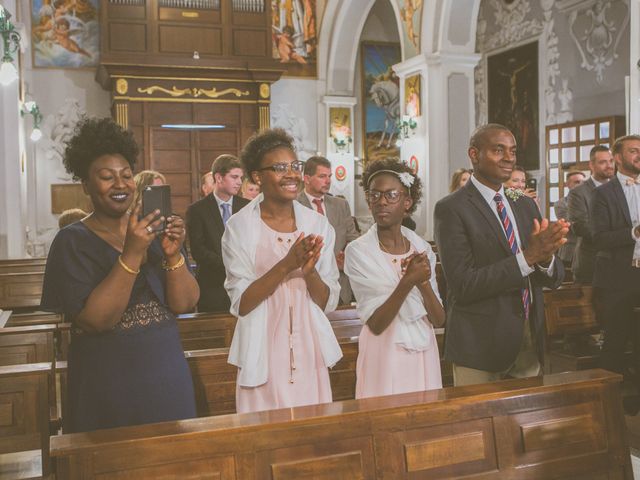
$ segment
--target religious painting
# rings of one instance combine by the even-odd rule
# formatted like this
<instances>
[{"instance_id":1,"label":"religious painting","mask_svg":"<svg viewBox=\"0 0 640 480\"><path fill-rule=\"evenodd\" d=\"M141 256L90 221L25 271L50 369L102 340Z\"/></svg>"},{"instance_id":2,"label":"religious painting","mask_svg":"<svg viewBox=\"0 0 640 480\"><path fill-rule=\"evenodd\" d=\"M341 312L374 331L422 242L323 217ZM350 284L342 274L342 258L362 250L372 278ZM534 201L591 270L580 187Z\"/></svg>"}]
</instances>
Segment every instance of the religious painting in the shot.
<instances>
[{"instance_id":1,"label":"religious painting","mask_svg":"<svg viewBox=\"0 0 640 480\"><path fill-rule=\"evenodd\" d=\"M343 107L329 107L330 129L330 137L334 144L337 152L350 152L350 145L352 142L352 134L350 118L350 109Z\"/></svg>"},{"instance_id":2,"label":"religious painting","mask_svg":"<svg viewBox=\"0 0 640 480\"><path fill-rule=\"evenodd\" d=\"M423 0L395 0L398 5L402 22L402 32L404 39L404 58L408 59L416 55L420 52L420 35L422 15L423 5Z\"/></svg>"},{"instance_id":3,"label":"religious painting","mask_svg":"<svg viewBox=\"0 0 640 480\"><path fill-rule=\"evenodd\" d=\"M38 67L74 68L95 67L99 62L99 0L31 0L31 27L33 66Z\"/></svg>"},{"instance_id":4,"label":"religious painting","mask_svg":"<svg viewBox=\"0 0 640 480\"><path fill-rule=\"evenodd\" d=\"M538 83L538 43L534 42L500 53L488 57L488 116L490 122L503 124L513 132L517 143L517 163L527 170L539 170L539 130L538 121L539 117L538 104L539 100Z\"/></svg>"},{"instance_id":5,"label":"religious painting","mask_svg":"<svg viewBox=\"0 0 640 480\"><path fill-rule=\"evenodd\" d=\"M285 75L292 76L315 77L317 73L317 52L319 25L319 14L316 0L271 0L272 22L272 46L273 58L278 60L286 69Z\"/></svg>"},{"instance_id":6,"label":"religious painting","mask_svg":"<svg viewBox=\"0 0 640 480\"><path fill-rule=\"evenodd\" d=\"M419 117L421 114L421 99L420 95L421 77L420 73L405 78L404 89L404 98L405 114L413 118Z\"/></svg>"},{"instance_id":7,"label":"religious painting","mask_svg":"<svg viewBox=\"0 0 640 480\"><path fill-rule=\"evenodd\" d=\"M400 116L400 98L399 79L392 69L393 65L401 62L401 52L400 45L395 43L384 43L362 42L361 47L361 64L363 120L363 146L364 160L369 161L391 157L399 157L400 151L397 145L398 123Z\"/></svg>"}]
</instances>

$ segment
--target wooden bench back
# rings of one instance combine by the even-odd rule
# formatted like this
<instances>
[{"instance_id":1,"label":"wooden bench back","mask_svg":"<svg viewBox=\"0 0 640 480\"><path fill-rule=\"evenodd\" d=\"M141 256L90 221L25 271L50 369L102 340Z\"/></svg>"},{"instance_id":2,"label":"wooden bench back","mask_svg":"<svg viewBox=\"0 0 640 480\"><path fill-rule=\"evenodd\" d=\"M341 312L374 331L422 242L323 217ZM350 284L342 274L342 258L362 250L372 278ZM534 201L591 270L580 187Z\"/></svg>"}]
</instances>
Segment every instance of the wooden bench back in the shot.
<instances>
[{"instance_id":1,"label":"wooden bench back","mask_svg":"<svg viewBox=\"0 0 640 480\"><path fill-rule=\"evenodd\" d=\"M53 364L46 362L23 365L0 366L0 454L38 450L42 450L42 474L46 477L50 472L49 447L49 379Z\"/></svg>"},{"instance_id":2,"label":"wooden bench back","mask_svg":"<svg viewBox=\"0 0 640 480\"><path fill-rule=\"evenodd\" d=\"M608 478L631 479L632 473L619 394L620 376L599 370L399 395L238 415L172 422L52 437L51 451L56 460L58 477L72 480L78 478L159 479L180 478L187 474L190 479L225 479L324 480L446 478L470 476L495 480L507 478L513 480L559 478L601 479Z\"/></svg>"},{"instance_id":3,"label":"wooden bench back","mask_svg":"<svg viewBox=\"0 0 640 480\"><path fill-rule=\"evenodd\" d=\"M56 325L36 325L38 326L18 327L5 327L0 329L0 366L25 364L54 361L54 337L56 330Z\"/></svg>"},{"instance_id":4,"label":"wooden bench back","mask_svg":"<svg viewBox=\"0 0 640 480\"><path fill-rule=\"evenodd\" d=\"M594 290L589 286L571 286L557 289L557 290L544 290L545 319L546 323L547 335L552 337L570 334L590 333L599 329L594 311L592 298Z\"/></svg>"},{"instance_id":5,"label":"wooden bench back","mask_svg":"<svg viewBox=\"0 0 640 480\"><path fill-rule=\"evenodd\" d=\"M23 272L21 273L0 273L0 309L10 309L30 307L39 307L42 293L44 272Z\"/></svg>"},{"instance_id":6,"label":"wooden bench back","mask_svg":"<svg viewBox=\"0 0 640 480\"><path fill-rule=\"evenodd\" d=\"M64 320L62 314L38 311L25 313L12 313L6 324L7 327L11 327L26 326L48 324L55 324L62 323Z\"/></svg>"},{"instance_id":7,"label":"wooden bench back","mask_svg":"<svg viewBox=\"0 0 640 480\"><path fill-rule=\"evenodd\" d=\"M45 256L40 258L9 259L0 260L0 274L9 273L40 272L44 272L46 264L46 260Z\"/></svg>"}]
</instances>

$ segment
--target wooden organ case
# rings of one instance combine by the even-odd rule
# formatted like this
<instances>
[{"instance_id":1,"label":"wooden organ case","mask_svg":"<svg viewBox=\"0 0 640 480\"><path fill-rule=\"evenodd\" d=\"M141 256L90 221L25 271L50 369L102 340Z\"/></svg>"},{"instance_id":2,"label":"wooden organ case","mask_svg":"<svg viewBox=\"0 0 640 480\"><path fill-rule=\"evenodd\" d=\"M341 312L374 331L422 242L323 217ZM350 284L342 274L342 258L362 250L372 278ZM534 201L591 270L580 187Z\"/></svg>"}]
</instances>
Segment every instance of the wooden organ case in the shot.
<instances>
[{"instance_id":1,"label":"wooden organ case","mask_svg":"<svg viewBox=\"0 0 640 480\"><path fill-rule=\"evenodd\" d=\"M183 216L188 205L199 198L200 176L211 169L211 162L221 153L238 154L245 141L256 131L269 127L270 85L280 77L282 70L272 58L271 43L271 9L269 0L102 0L101 5L101 60L96 79L112 94L112 115L119 124L132 131L141 149L136 170L153 169L164 174L172 188L173 210Z\"/></svg>"}]
</instances>

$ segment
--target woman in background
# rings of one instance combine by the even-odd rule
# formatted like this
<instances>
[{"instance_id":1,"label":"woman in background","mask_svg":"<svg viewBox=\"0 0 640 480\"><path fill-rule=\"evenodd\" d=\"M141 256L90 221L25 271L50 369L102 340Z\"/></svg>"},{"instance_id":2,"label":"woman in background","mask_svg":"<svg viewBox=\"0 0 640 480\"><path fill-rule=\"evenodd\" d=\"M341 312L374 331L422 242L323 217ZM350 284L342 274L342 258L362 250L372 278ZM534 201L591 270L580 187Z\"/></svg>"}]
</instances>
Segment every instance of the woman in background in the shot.
<instances>
[{"instance_id":1,"label":"woman in background","mask_svg":"<svg viewBox=\"0 0 640 480\"><path fill-rule=\"evenodd\" d=\"M471 169L461 168L455 171L452 176L450 185L449 192L452 193L465 186L473 172Z\"/></svg>"},{"instance_id":2,"label":"woman in background","mask_svg":"<svg viewBox=\"0 0 640 480\"><path fill-rule=\"evenodd\" d=\"M199 297L199 286L187 267L182 251L185 234L183 219L174 216L167 218L165 229L158 233L155 229L163 220L158 210L139 220L139 204L128 214L136 190L132 171L139 150L130 132L126 132L111 119L85 119L79 123L65 150L64 163L67 171L81 181L95 208L89 216L60 230L52 243L46 266L41 304L43 310L63 313L72 324L68 368L68 415L64 420L64 432L81 432L107 428L190 418L196 415L193 385L180 340L175 315L193 310Z\"/></svg>"},{"instance_id":3,"label":"woman in background","mask_svg":"<svg viewBox=\"0 0 640 480\"><path fill-rule=\"evenodd\" d=\"M246 199L253 200L256 196L260 194L260 186L253 182L253 180L247 176L243 180L241 188L241 196Z\"/></svg>"},{"instance_id":4,"label":"woman in background","mask_svg":"<svg viewBox=\"0 0 640 480\"><path fill-rule=\"evenodd\" d=\"M394 159L369 162L362 176L361 186L365 189L367 200L375 222L368 232L347 245L345 256L345 272L349 278L357 303L358 314L365 324L359 336L359 350L356 368L356 398L395 394L441 388L442 384L438 348L433 327L444 326L445 314L439 295L434 272L436 257L428 243L402 224L403 219L415 210L421 198L421 182L408 166Z\"/></svg>"},{"instance_id":5,"label":"woman in background","mask_svg":"<svg viewBox=\"0 0 640 480\"><path fill-rule=\"evenodd\" d=\"M262 193L228 220L222 240L222 251L227 277L225 285L231 301L230 312L238 318L229 355L229 362L239 368L236 385L236 408L239 413L331 402L332 394L328 371L343 355L325 312L336 309L340 293L339 275L333 251L335 234L326 217L298 203L297 199L304 163L297 159L292 139L283 129L264 130L250 138L242 151L241 157L245 170L262 189Z\"/></svg>"}]
</instances>

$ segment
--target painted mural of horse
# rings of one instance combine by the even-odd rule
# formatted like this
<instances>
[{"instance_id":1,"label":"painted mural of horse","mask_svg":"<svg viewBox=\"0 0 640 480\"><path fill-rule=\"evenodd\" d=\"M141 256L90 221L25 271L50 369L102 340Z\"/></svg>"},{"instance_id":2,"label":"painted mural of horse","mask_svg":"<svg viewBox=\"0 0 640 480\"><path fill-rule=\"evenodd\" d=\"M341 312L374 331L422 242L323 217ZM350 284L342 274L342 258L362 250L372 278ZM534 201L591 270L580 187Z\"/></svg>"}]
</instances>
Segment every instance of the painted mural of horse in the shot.
<instances>
[{"instance_id":1,"label":"painted mural of horse","mask_svg":"<svg viewBox=\"0 0 640 480\"><path fill-rule=\"evenodd\" d=\"M386 147L390 148L395 134L397 130L397 125L400 115L399 88L397 84L389 80L384 80L373 83L369 92L371 99L376 106L384 110L385 116L384 127L379 141L376 147L381 147L387 134L389 135L387 138Z\"/></svg>"}]
</instances>

